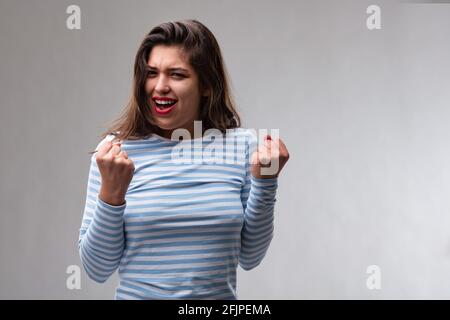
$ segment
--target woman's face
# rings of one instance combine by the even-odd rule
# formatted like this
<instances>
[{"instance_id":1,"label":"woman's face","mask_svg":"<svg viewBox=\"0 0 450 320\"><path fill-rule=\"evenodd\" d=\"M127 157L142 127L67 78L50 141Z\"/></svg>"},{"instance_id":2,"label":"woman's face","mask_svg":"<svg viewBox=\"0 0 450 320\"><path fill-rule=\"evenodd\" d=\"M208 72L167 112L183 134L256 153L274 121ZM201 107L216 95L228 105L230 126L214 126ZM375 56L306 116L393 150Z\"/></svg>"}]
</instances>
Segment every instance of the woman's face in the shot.
<instances>
[{"instance_id":1,"label":"woman's face","mask_svg":"<svg viewBox=\"0 0 450 320\"><path fill-rule=\"evenodd\" d=\"M201 96L198 76L187 60L181 47L177 46L156 45L151 51L147 64L148 72L148 76L145 85L145 89L149 100L150 109L156 124L162 131L162 135L167 138L170 138L173 130L180 128L184 128L190 131L192 139L193 135L194 121L199 119L200 100Z\"/></svg>"}]
</instances>

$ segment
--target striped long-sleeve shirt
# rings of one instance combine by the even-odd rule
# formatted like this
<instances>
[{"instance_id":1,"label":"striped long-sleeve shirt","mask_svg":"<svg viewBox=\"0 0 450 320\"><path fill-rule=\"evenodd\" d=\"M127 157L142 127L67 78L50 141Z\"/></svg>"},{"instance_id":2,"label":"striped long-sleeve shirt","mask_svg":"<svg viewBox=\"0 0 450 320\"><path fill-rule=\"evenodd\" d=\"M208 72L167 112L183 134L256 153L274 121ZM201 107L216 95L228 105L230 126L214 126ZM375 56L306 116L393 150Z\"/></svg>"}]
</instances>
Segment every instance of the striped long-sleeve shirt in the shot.
<instances>
[{"instance_id":1,"label":"striped long-sleeve shirt","mask_svg":"<svg viewBox=\"0 0 450 320\"><path fill-rule=\"evenodd\" d=\"M125 197L125 204L118 206L107 204L97 196L102 182L94 154L91 158L85 208L79 235L78 247L82 263L89 277L98 282L104 282L118 269L120 281L115 294L115 299L237 299L236 286L236 274L238 265L247 270L255 268L265 256L273 236L274 207L276 200L277 178L257 179L250 174L250 156L257 146L256 136L251 130L240 128L227 131L226 138L207 134L200 139L176 141L164 138L154 134L145 139L122 141L122 148L134 163L135 171ZM114 136L108 136L100 144Z\"/></svg>"}]
</instances>

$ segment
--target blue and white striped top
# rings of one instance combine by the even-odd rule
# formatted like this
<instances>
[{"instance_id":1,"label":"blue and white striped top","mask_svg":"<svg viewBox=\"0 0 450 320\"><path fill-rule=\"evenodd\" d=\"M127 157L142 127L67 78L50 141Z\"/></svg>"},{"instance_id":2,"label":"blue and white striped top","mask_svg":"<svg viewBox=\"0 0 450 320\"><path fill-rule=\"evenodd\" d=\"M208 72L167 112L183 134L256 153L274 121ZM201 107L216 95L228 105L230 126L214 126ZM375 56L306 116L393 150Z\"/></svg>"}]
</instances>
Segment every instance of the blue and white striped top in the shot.
<instances>
[{"instance_id":1,"label":"blue and white striped top","mask_svg":"<svg viewBox=\"0 0 450 320\"><path fill-rule=\"evenodd\" d=\"M115 294L115 299L238 299L236 291L236 273L238 264L246 271L259 265L267 251L273 236L273 217L278 178L258 179L252 176L250 170L250 156L257 146L256 134L248 129L238 128L227 131L226 138L221 140L208 134L201 139L174 141L154 134L145 139L122 141L122 148L134 163L135 171L125 198L126 203L120 206L109 205L98 198L101 179L94 154L91 160L84 213L80 230L78 245L82 264L89 277L98 282L105 282L118 267L120 281ZM112 139L112 134L99 143Z\"/></svg>"}]
</instances>

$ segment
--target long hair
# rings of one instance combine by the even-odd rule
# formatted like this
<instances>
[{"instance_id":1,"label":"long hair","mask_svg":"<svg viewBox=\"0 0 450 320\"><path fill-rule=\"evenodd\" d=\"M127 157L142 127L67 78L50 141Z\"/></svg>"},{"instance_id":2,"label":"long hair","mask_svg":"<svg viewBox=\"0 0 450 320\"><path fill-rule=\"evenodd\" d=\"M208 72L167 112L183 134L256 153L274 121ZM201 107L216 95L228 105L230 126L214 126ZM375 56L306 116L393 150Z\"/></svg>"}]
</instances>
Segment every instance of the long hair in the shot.
<instances>
[{"instance_id":1,"label":"long hair","mask_svg":"<svg viewBox=\"0 0 450 320\"><path fill-rule=\"evenodd\" d=\"M180 21L163 23L153 28L144 38L136 54L134 65L134 74L132 86L132 92L129 102L118 119L101 135L103 139L109 134L115 134L115 140L137 139L147 137L159 131L150 112L149 98L145 90L145 85L148 70L147 63L152 48L157 45L173 45L180 46L187 55L189 62L198 75L200 90L207 90L210 94L201 98L200 105L200 116L203 132L211 128L217 129L224 133L229 129L241 126L240 118L236 110L234 102L230 92L228 76L217 40L210 30L197 20L184 20Z\"/></svg>"}]
</instances>

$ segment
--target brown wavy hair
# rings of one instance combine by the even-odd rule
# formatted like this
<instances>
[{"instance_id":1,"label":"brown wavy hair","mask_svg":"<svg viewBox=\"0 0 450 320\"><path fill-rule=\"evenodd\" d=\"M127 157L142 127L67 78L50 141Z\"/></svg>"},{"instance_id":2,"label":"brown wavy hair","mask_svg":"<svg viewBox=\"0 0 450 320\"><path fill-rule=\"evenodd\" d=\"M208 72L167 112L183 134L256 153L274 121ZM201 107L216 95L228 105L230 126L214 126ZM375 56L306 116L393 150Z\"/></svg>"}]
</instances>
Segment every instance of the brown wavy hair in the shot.
<instances>
[{"instance_id":1,"label":"brown wavy hair","mask_svg":"<svg viewBox=\"0 0 450 320\"><path fill-rule=\"evenodd\" d=\"M114 140L133 140L147 137L154 133L158 134L160 130L155 124L149 108L149 100L145 88L145 84L147 77L147 62L152 48L157 45L170 45L180 46L187 57L189 62L198 75L200 90L206 90L210 94L201 98L200 105L200 116L203 132L211 128L219 129L223 134L227 130L241 126L241 121L236 109L230 90L228 76L224 63L219 45L215 37L209 29L197 20L183 20L174 22L165 22L153 28L144 38L136 54L134 65L134 74L132 86L132 92L129 102L118 119L113 122L102 135L103 139L109 134L115 134Z\"/></svg>"}]
</instances>

